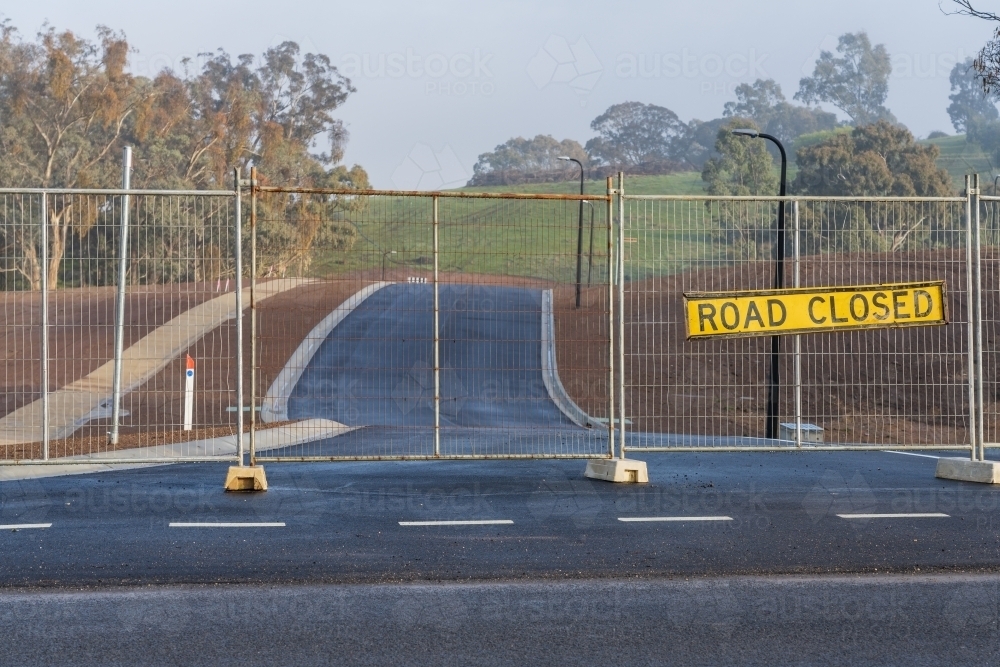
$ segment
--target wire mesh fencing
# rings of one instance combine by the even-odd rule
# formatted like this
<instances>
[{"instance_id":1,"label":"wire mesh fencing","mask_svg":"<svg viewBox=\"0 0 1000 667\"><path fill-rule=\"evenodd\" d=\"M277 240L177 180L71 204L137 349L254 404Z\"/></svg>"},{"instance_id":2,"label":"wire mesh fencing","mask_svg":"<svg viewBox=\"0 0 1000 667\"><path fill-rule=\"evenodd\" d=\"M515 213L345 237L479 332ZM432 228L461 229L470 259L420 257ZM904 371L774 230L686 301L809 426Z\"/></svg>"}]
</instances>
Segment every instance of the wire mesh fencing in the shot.
<instances>
[{"instance_id":1,"label":"wire mesh fencing","mask_svg":"<svg viewBox=\"0 0 1000 667\"><path fill-rule=\"evenodd\" d=\"M233 192L54 191L0 192L0 261L4 318L0 330L4 340L2 374L4 401L0 406L0 463L33 462L63 463L117 460L174 460L235 455L235 376L239 357L235 349L237 214L238 205ZM211 440L226 435L225 445Z\"/></svg>"},{"instance_id":2,"label":"wire mesh fencing","mask_svg":"<svg viewBox=\"0 0 1000 667\"><path fill-rule=\"evenodd\" d=\"M4 341L0 381L0 463L215 460L239 457L245 421L254 461L474 458L582 458L611 456L618 440L632 451L840 448L978 449L978 456L998 441L997 329L1000 197L979 196L974 180L965 197L930 199L677 197L618 195L589 196L312 190L253 185L246 215L240 193L107 190L0 190L0 337ZM944 281L948 324L780 336L776 356L771 337L686 340L683 294L773 289L778 243L785 257L780 278L785 287L811 288ZM780 424L776 439L765 439L770 402ZM780 206L786 217L783 243L775 225Z\"/></svg>"},{"instance_id":3,"label":"wire mesh fencing","mask_svg":"<svg viewBox=\"0 0 1000 667\"><path fill-rule=\"evenodd\" d=\"M611 305L609 199L602 195L582 202L582 197L296 190L260 187L255 202L257 289L275 276L301 276L308 283L256 310L254 392L261 397L260 424L287 434L281 438L270 437L255 424L253 455L255 461L322 460L609 457ZM274 238L297 239L300 254L275 252Z\"/></svg>"},{"instance_id":4,"label":"wire mesh fencing","mask_svg":"<svg viewBox=\"0 0 1000 667\"><path fill-rule=\"evenodd\" d=\"M970 271L973 248L965 198L927 199L835 199L719 198L626 196L623 200L623 240L624 392L628 450L722 449L811 447L970 449L975 436L969 295L977 295ZM874 329L780 336L777 342L778 374L771 378L772 337L687 340L682 298L685 292L725 292L776 288L777 212L785 205L783 287L861 286L944 280L950 317L947 326ZM768 387L777 384L778 439L764 440ZM866 315L859 300L856 313L839 313L839 317Z\"/></svg>"}]
</instances>

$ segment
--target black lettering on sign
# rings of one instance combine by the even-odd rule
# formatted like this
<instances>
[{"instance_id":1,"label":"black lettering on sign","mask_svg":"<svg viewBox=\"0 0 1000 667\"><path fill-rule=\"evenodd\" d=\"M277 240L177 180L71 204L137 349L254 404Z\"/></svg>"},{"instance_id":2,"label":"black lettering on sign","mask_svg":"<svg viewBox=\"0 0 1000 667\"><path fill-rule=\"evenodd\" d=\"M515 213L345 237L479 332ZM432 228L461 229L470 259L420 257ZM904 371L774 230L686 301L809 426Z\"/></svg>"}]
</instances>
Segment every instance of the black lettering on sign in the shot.
<instances>
[{"instance_id":1,"label":"black lettering on sign","mask_svg":"<svg viewBox=\"0 0 1000 667\"><path fill-rule=\"evenodd\" d=\"M785 321L787 314L785 306L782 301L775 299L768 299L767 303L769 319L769 326L781 326ZM777 306L780 311L780 319L776 319L775 314L775 306Z\"/></svg>"},{"instance_id":2,"label":"black lettering on sign","mask_svg":"<svg viewBox=\"0 0 1000 667\"><path fill-rule=\"evenodd\" d=\"M877 312L872 315L877 320L885 320L889 315L889 309L887 305L884 301L887 297L887 294L883 292L877 292L872 299L872 305L876 308L881 309L881 314Z\"/></svg>"},{"instance_id":3,"label":"black lettering on sign","mask_svg":"<svg viewBox=\"0 0 1000 667\"><path fill-rule=\"evenodd\" d=\"M816 296L810 299L808 307L808 314L813 323L818 324L826 323L827 317L817 318L814 312L814 305L817 303L825 303L825 297Z\"/></svg>"},{"instance_id":4,"label":"black lettering on sign","mask_svg":"<svg viewBox=\"0 0 1000 667\"><path fill-rule=\"evenodd\" d=\"M764 322L755 301L750 301L743 327L745 329L749 329L750 321L754 320L759 323L760 328L764 328Z\"/></svg>"},{"instance_id":5,"label":"black lettering on sign","mask_svg":"<svg viewBox=\"0 0 1000 667\"><path fill-rule=\"evenodd\" d=\"M865 294L856 294L851 297L849 305L850 313L853 319L857 322L861 322L867 319L869 312L869 304ZM859 315L855 306L859 301L863 308L863 312Z\"/></svg>"},{"instance_id":6,"label":"black lettering on sign","mask_svg":"<svg viewBox=\"0 0 1000 667\"><path fill-rule=\"evenodd\" d=\"M914 314L916 318L922 318L926 317L931 313L933 305L932 298L929 292L919 289L914 291ZM926 304L926 309L922 309L921 304L922 299Z\"/></svg>"},{"instance_id":7,"label":"black lettering on sign","mask_svg":"<svg viewBox=\"0 0 1000 667\"><path fill-rule=\"evenodd\" d=\"M713 331L718 331L718 328L714 320L716 313L714 305L706 303L698 304L699 325L701 333L705 331L705 323L708 322L711 326Z\"/></svg>"},{"instance_id":8,"label":"black lettering on sign","mask_svg":"<svg viewBox=\"0 0 1000 667\"><path fill-rule=\"evenodd\" d=\"M837 323L843 323L848 321L848 318L838 318L836 312L836 308L835 306L836 300L834 295L831 295L830 300L830 306L832 322Z\"/></svg>"},{"instance_id":9,"label":"black lettering on sign","mask_svg":"<svg viewBox=\"0 0 1000 667\"><path fill-rule=\"evenodd\" d=\"M720 318L723 327L728 330L735 330L739 325L740 318L738 309L734 302L725 302L720 309ZM732 323L730 324L727 320L727 308L732 314Z\"/></svg>"},{"instance_id":10,"label":"black lettering on sign","mask_svg":"<svg viewBox=\"0 0 1000 667\"><path fill-rule=\"evenodd\" d=\"M905 307L905 303L901 301L901 297L905 297L907 293L906 289L898 291L893 291L892 295L894 315L895 319L910 319L910 314L903 312L900 308Z\"/></svg>"}]
</instances>

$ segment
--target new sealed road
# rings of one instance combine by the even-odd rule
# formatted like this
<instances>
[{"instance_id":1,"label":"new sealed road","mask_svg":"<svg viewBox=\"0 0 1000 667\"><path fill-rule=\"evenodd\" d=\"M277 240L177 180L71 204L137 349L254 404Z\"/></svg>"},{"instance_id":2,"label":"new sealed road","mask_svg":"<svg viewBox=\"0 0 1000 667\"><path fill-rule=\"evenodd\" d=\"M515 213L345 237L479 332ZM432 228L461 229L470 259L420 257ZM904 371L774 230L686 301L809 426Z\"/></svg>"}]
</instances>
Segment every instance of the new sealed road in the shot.
<instances>
[{"instance_id":1,"label":"new sealed road","mask_svg":"<svg viewBox=\"0 0 1000 667\"><path fill-rule=\"evenodd\" d=\"M267 467L270 490L261 494L223 494L224 465L188 464L106 473L0 483L0 586L242 582L362 582L707 575L874 572L994 571L1000 564L1000 488L934 479L935 459L878 452L852 453L661 454L649 456L650 485L617 485L583 478L583 461L538 461L272 464Z\"/></svg>"}]
</instances>

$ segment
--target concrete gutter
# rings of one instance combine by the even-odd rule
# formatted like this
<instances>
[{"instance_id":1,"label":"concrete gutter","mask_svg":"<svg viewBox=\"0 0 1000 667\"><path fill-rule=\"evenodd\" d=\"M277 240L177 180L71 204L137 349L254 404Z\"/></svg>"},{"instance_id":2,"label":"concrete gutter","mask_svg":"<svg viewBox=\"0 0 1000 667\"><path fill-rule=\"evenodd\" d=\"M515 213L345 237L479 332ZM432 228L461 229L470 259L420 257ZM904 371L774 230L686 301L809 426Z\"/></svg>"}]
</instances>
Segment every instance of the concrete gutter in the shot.
<instances>
[{"instance_id":1,"label":"concrete gutter","mask_svg":"<svg viewBox=\"0 0 1000 667\"><path fill-rule=\"evenodd\" d=\"M67 464L25 465L0 466L0 482L100 472L107 472L173 464L165 463L143 463L141 459L176 457L205 457L207 463L217 458L222 463L234 458L237 451L237 436L223 436L210 439L104 452L91 455L82 455L63 458ZM284 448L345 434L356 429L328 419L308 419L293 424L256 431L256 451L261 452ZM127 464L101 464L100 459L120 459L134 458L136 462ZM244 449L249 449L249 433L243 433ZM86 463L69 463L69 461L86 461Z\"/></svg>"},{"instance_id":2,"label":"concrete gutter","mask_svg":"<svg viewBox=\"0 0 1000 667\"><path fill-rule=\"evenodd\" d=\"M543 382L550 397L562 413L579 426L586 428L591 428L598 422L582 410L569 396L559 378L556 361L553 307L553 290L543 290L542 295L541 341L541 363Z\"/></svg>"},{"instance_id":3,"label":"concrete gutter","mask_svg":"<svg viewBox=\"0 0 1000 667\"><path fill-rule=\"evenodd\" d=\"M263 422L270 423L288 420L288 401L294 388L316 353L332 331L339 324L358 306L377 291L395 283L389 282L378 282L364 288L353 295L335 309L317 325L312 329L292 355L269 389L261 405L260 417Z\"/></svg>"}]
</instances>

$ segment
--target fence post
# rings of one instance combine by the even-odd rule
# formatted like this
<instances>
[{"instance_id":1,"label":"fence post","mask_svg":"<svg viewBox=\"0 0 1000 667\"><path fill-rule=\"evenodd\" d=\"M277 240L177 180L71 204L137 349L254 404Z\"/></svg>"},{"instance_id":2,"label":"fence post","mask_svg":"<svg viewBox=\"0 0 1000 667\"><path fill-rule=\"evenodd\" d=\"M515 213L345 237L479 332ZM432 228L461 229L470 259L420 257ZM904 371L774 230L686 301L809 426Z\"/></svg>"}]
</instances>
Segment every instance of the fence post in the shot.
<instances>
[{"instance_id":1,"label":"fence post","mask_svg":"<svg viewBox=\"0 0 1000 667\"><path fill-rule=\"evenodd\" d=\"M41 343L41 382L42 430L43 460L48 460L50 439L49 420L49 327L48 308L49 294L48 271L48 216L47 212L48 202L47 192L43 192L41 196Z\"/></svg>"},{"instance_id":2,"label":"fence post","mask_svg":"<svg viewBox=\"0 0 1000 667\"><path fill-rule=\"evenodd\" d=\"M615 261L613 237L614 229L614 197L613 178L609 176L607 180L607 246L608 268L607 280L608 292L608 352L609 356L608 397L608 455L611 460L615 455L615 425L614 421L615 405L615 365L614 361L615 353L615 328L614 289Z\"/></svg>"},{"instance_id":3,"label":"fence post","mask_svg":"<svg viewBox=\"0 0 1000 667\"><path fill-rule=\"evenodd\" d=\"M619 450L621 459L626 459L625 421L626 417L625 404L625 361L624 338L625 331L624 318L624 226L624 172L619 172L618 177L619 194L618 198L619 212L618 243L619 260L618 265L618 285L619 307L618 315L619 375L620 379L619 390L619 408L618 412L619 426Z\"/></svg>"},{"instance_id":4,"label":"fence post","mask_svg":"<svg viewBox=\"0 0 1000 667\"><path fill-rule=\"evenodd\" d=\"M257 172L256 167L251 167L250 179L251 199L250 225L251 229L250 286L250 376L249 407L250 415L249 426L249 445L250 465L255 466L256 411L257 329L256 296L257 250ZM241 312L238 317L243 317Z\"/></svg>"},{"instance_id":5,"label":"fence post","mask_svg":"<svg viewBox=\"0 0 1000 667\"><path fill-rule=\"evenodd\" d=\"M980 206L979 198L980 192L979 174L974 174L973 179L972 197L973 223L973 283L975 292L974 305L974 343L975 357L974 361L976 388L976 401L975 410L977 422L976 430L979 461L985 461L985 444L983 378L982 343L982 311L983 305L981 263L981 253Z\"/></svg>"},{"instance_id":6,"label":"fence post","mask_svg":"<svg viewBox=\"0 0 1000 667\"><path fill-rule=\"evenodd\" d=\"M440 372L440 332L439 311L440 307L439 296L439 198L435 195L432 200L433 206L433 219L432 223L433 231L433 363L434 385L434 456L439 458L441 454L440 445L440 407L441 395Z\"/></svg>"},{"instance_id":7,"label":"fence post","mask_svg":"<svg viewBox=\"0 0 1000 667\"><path fill-rule=\"evenodd\" d=\"M801 430L802 424L802 384L801 361L801 335L797 333L794 337L795 410L795 420L796 428L795 439L797 448L802 446ZM795 200L793 204L793 230L794 276L794 288L800 288L800 228L799 201Z\"/></svg>"},{"instance_id":8,"label":"fence post","mask_svg":"<svg viewBox=\"0 0 1000 667\"><path fill-rule=\"evenodd\" d=\"M239 467L244 465L244 445L242 436L244 431L244 419L243 412L245 403L244 388L243 328L242 261L242 207L241 203L242 189L240 168L236 167L234 171L235 195L235 268L236 356L237 376L236 381L237 429L237 458Z\"/></svg>"},{"instance_id":9,"label":"fence post","mask_svg":"<svg viewBox=\"0 0 1000 667\"><path fill-rule=\"evenodd\" d=\"M973 278L973 253L972 224L973 189L971 176L965 175L965 183L966 202L965 209L966 243L966 267L967 315L967 362L969 413L969 442L972 460L977 460L978 454L978 444L977 429L978 421L976 416L975 345L974 323L975 317L975 288Z\"/></svg>"},{"instance_id":10,"label":"fence post","mask_svg":"<svg viewBox=\"0 0 1000 667\"><path fill-rule=\"evenodd\" d=\"M130 199L127 194L122 194L120 242L117 293L116 304L113 383L112 392L112 422L109 437L109 445L114 446L118 444L122 394L122 376L124 331L125 289L127 270ZM122 189L127 191L130 187L130 177L132 157L131 147L124 147L123 152L122 179Z\"/></svg>"}]
</instances>

